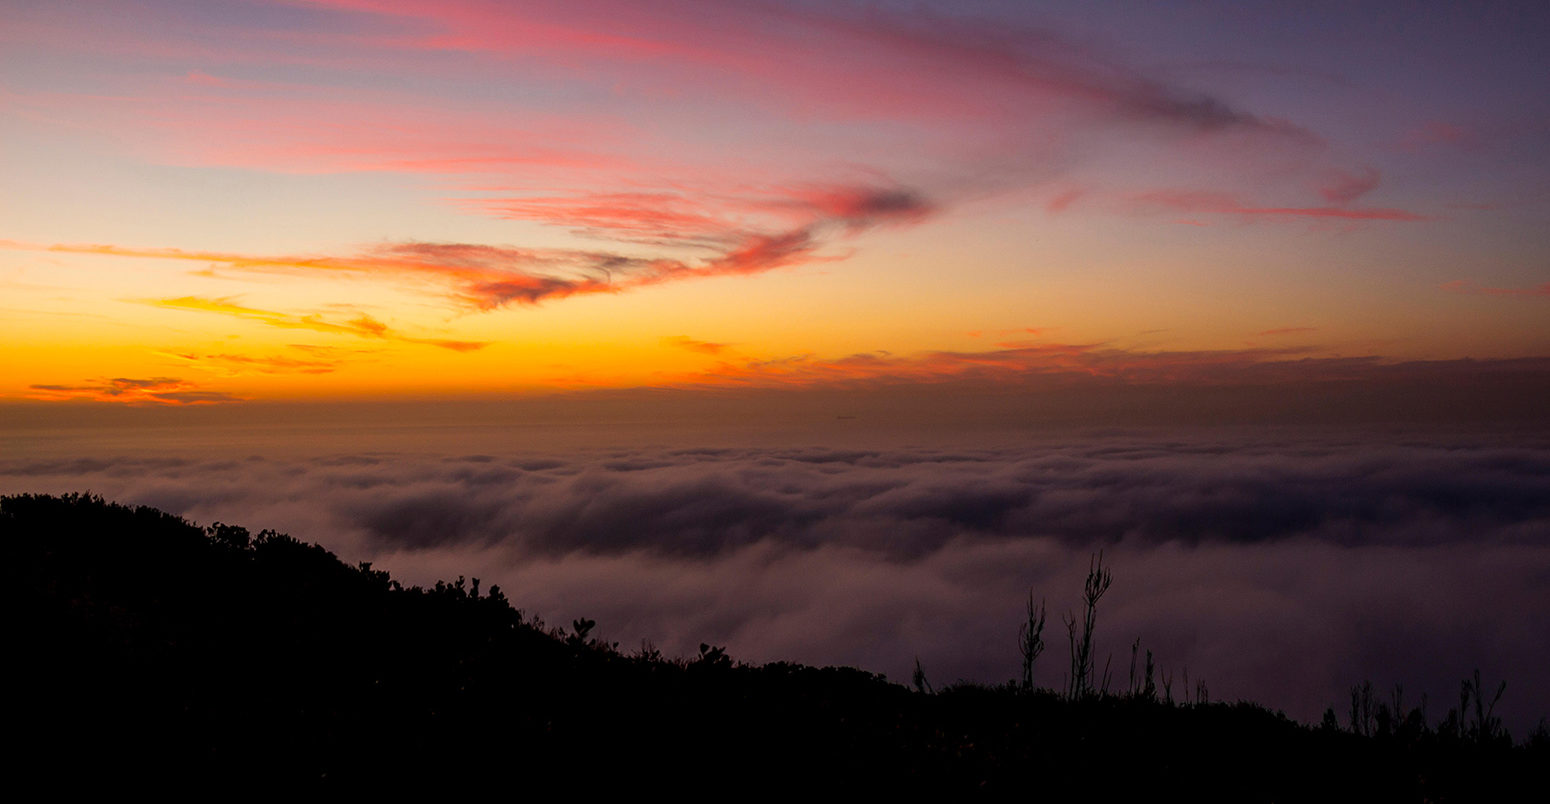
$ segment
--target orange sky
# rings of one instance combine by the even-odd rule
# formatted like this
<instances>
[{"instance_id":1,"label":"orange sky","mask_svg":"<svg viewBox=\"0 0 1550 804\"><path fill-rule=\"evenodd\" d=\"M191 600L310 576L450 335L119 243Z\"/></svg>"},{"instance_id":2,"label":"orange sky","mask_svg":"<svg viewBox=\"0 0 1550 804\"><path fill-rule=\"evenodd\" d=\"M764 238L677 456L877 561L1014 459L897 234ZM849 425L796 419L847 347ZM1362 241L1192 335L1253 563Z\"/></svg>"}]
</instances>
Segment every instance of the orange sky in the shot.
<instances>
[{"instance_id":1,"label":"orange sky","mask_svg":"<svg viewBox=\"0 0 1550 804\"><path fill-rule=\"evenodd\" d=\"M1541 61L1491 20L1427 29L1406 46L1433 53L1472 52L1494 69L1427 82L1444 68L1416 56L1385 63L1339 38L1298 39L1272 25L1246 44L1230 14L1201 27L1172 26L1144 8L1126 20L1078 7L983 4L972 9L724 4L312 2L213 7L161 0L18 9L0 34L0 172L8 189L0 200L0 401L184 405L300 400L521 396L588 389L848 389L953 383L1030 393L1050 383L1198 386L1375 382L1385 368L1424 363L1432 373L1465 358L1519 370L1550 353L1550 284ZM1376 13L1345 20L1384 52L1387 21Z\"/></svg>"}]
</instances>

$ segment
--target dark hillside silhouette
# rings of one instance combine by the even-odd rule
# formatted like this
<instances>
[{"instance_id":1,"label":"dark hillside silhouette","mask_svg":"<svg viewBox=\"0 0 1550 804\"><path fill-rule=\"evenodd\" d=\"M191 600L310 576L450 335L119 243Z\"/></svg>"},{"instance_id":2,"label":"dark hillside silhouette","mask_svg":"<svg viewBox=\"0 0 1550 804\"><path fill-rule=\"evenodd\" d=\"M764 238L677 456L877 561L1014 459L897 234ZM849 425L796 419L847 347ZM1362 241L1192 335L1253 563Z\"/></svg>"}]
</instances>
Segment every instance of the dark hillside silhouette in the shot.
<instances>
[{"instance_id":1,"label":"dark hillside silhouette","mask_svg":"<svg viewBox=\"0 0 1550 804\"><path fill-rule=\"evenodd\" d=\"M203 529L155 509L123 507L87 495L0 497L0 574L11 679L11 732L24 738L10 775L46 777L55 791L82 784L197 786L238 782L340 790L432 783L450 793L471 782L498 783L505 794L663 790L684 798L743 798L778 791L831 794L1113 800L1176 792L1196 801L1466 801L1504 799L1511 790L1550 789L1550 748L1543 736L1515 747L1482 710L1474 732L1465 721L1438 727L1390 716L1312 729L1252 704L1176 704L1160 701L1150 682L1121 696L1092 690L1090 637L1077 696L1033 689L1028 681L995 687L958 684L927 695L852 668L740 664L709 644L687 659L667 659L648 647L629 653L593 638L590 619L553 629L513 607L503 590L461 578L429 588L404 587L368 565L350 567L322 548L278 534L219 524ZM1037 630L1024 633L1025 663L1039 652ZM1030 600L1029 616L1041 631L1044 611Z\"/></svg>"}]
</instances>

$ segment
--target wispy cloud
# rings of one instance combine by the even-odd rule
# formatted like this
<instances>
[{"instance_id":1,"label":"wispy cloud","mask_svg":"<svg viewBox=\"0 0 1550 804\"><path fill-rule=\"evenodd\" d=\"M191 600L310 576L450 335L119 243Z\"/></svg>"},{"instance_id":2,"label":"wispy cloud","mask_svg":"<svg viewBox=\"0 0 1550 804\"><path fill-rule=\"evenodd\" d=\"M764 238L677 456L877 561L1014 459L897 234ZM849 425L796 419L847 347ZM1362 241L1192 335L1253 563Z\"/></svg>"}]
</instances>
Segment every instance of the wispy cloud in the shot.
<instances>
[{"instance_id":1,"label":"wispy cloud","mask_svg":"<svg viewBox=\"0 0 1550 804\"><path fill-rule=\"evenodd\" d=\"M837 185L809 186L798 185L727 191L708 187L693 192L581 193L563 196L470 199L462 205L502 218L542 222L601 238L665 245L682 245L729 251L761 238L773 239L802 232L810 236L825 230L854 234L882 224L915 224L927 218L935 208L916 191L890 186Z\"/></svg>"},{"instance_id":2,"label":"wispy cloud","mask_svg":"<svg viewBox=\"0 0 1550 804\"><path fill-rule=\"evenodd\" d=\"M192 352L161 352L162 356L181 361L193 366L230 376L249 374L324 374L334 372L342 364L338 359L299 358L276 355L261 356L224 353L211 354Z\"/></svg>"},{"instance_id":3,"label":"wispy cloud","mask_svg":"<svg viewBox=\"0 0 1550 804\"><path fill-rule=\"evenodd\" d=\"M741 387L803 387L934 383L969 380L1002 384L1040 380L1058 382L1104 379L1146 383L1207 381L1226 375L1272 377L1288 358L1305 355L1305 349L1180 352L1134 352L1100 344L1019 343L988 351L940 351L900 356L884 352L862 353L832 359L806 354L723 363L705 371L681 376L678 380L687 385L721 385Z\"/></svg>"},{"instance_id":4,"label":"wispy cloud","mask_svg":"<svg viewBox=\"0 0 1550 804\"><path fill-rule=\"evenodd\" d=\"M602 72L637 87L694 82L699 90L750 101L747 83L757 83L761 101L834 115L878 117L940 118L945 112L977 118L1005 117L1009 109L1024 109L1027 115L1049 114L1052 104L1066 104L1120 121L1164 124L1191 131L1258 130L1285 136L1312 136L1286 122L1254 115L1219 97L1151 77L1070 42L1051 31L932 14L918 10L908 16L874 8L858 14L831 8L802 10L766 5L671 3L647 11L632 3L609 0L542 6L502 4L393 2L365 5L354 0L326 0L319 4L418 23L421 33L394 39L391 46L412 50L457 51L551 66L560 72ZM770 60L771 51L804 54L800 59Z\"/></svg>"},{"instance_id":5,"label":"wispy cloud","mask_svg":"<svg viewBox=\"0 0 1550 804\"><path fill-rule=\"evenodd\" d=\"M413 337L402 334L366 314L342 321L330 321L317 314L298 315L243 306L228 298L213 299L188 296L173 298L141 300L144 304L172 309L219 314L260 322L270 326L363 337L434 346L460 352L474 351L487 346L489 342L482 342Z\"/></svg>"},{"instance_id":6,"label":"wispy cloud","mask_svg":"<svg viewBox=\"0 0 1550 804\"><path fill-rule=\"evenodd\" d=\"M1381 177L1378 170L1369 166L1355 173L1344 171L1334 171L1319 188L1320 195L1332 204L1342 205L1349 204L1374 190L1379 184Z\"/></svg>"},{"instance_id":7,"label":"wispy cloud","mask_svg":"<svg viewBox=\"0 0 1550 804\"><path fill-rule=\"evenodd\" d=\"M666 345L708 355L720 355L729 348L730 344L703 341L680 335L676 336L664 337L661 341Z\"/></svg>"},{"instance_id":8,"label":"wispy cloud","mask_svg":"<svg viewBox=\"0 0 1550 804\"><path fill-rule=\"evenodd\" d=\"M1550 382L1550 361L1543 359L1480 361L1393 361L1379 356L1325 357L1304 346L1226 350L1148 351L1121 348L1107 344L1068 344L1021 341L998 344L999 349L980 351L939 351L905 355L877 352L827 358L808 353L766 358L721 361L711 368L665 378L667 383L684 387L716 387L757 389L872 388L966 384L989 389L1077 387L1097 389L1152 386L1184 388L1295 385L1353 382L1406 382L1428 378L1466 383L1487 381L1488 377L1524 376ZM1289 328L1261 334L1282 335L1310 331L1314 328Z\"/></svg>"},{"instance_id":9,"label":"wispy cloud","mask_svg":"<svg viewBox=\"0 0 1550 804\"><path fill-rule=\"evenodd\" d=\"M669 240L724 245L727 230L734 228L725 211L683 194L666 192L638 192L634 193L599 193L570 196L548 196L469 199L460 205L500 218L518 220L532 220L622 239Z\"/></svg>"},{"instance_id":10,"label":"wispy cloud","mask_svg":"<svg viewBox=\"0 0 1550 804\"><path fill-rule=\"evenodd\" d=\"M224 403L242 401L242 398L227 393L200 389L194 383L173 377L152 377L148 378L115 378L83 381L81 385L64 385L36 384L29 386L28 398L47 401L86 400L135 404L189 405Z\"/></svg>"},{"instance_id":11,"label":"wispy cloud","mask_svg":"<svg viewBox=\"0 0 1550 804\"><path fill-rule=\"evenodd\" d=\"M413 242L374 246L346 256L276 256L107 245L39 245L0 240L0 248L197 262L228 271L297 274L331 274L356 278L433 280L445 287L447 296L460 306L486 311L513 303L531 304L578 295L621 292L648 286L701 277L756 274L783 267L831 259L820 252L827 243L883 225L916 223L931 213L932 207L915 193L895 188L849 187L801 188L780 195L744 200L742 206L765 214L749 225L780 228L747 228L702 215L661 217L642 204L599 208L595 199L549 200L525 212L549 223L588 223L594 231L631 236L670 221L673 225L651 231L680 245L686 241L721 244L712 256L699 258L643 257L602 250L509 248L479 244ZM462 351L480 348L481 343L413 338L399 334L367 316L341 321L244 307L226 299L182 298L153 301L160 306L222 313L284 327L424 343Z\"/></svg>"},{"instance_id":12,"label":"wispy cloud","mask_svg":"<svg viewBox=\"0 0 1550 804\"><path fill-rule=\"evenodd\" d=\"M1083 189L1067 189L1057 194L1046 203L1046 210L1054 215L1065 211L1082 198L1085 193Z\"/></svg>"},{"instance_id":13,"label":"wispy cloud","mask_svg":"<svg viewBox=\"0 0 1550 804\"><path fill-rule=\"evenodd\" d=\"M671 99L691 127L702 104L733 110L770 133L793 121L832 120L861 125L906 122L916 133L905 150L918 151L952 172L983 174L988 151L1001 169L1027 164L1032 143L1074 142L1095 131L1121 129L1130 138L1161 143L1222 137L1272 150L1324 148L1319 136L1285 119L1243 108L1231 99L1185 85L1045 28L926 11L675 2L647 9L619 0L534 5L461 2L319 0L303 4L296 14L323 14L328 25L279 27L235 37L220 63L294 63L313 83L286 84L233 77L201 69L145 79L126 79L114 101L55 92L26 92L21 104L81 128L111 131L164 160L296 173L379 171L433 174L472 184L504 181L537 191L530 196L494 200L468 194L453 200L464 207L514 218L571 218L574 226L616 228L696 226L725 216L722 200L694 180L703 171L753 173L760 149L786 139L754 133L747 149L684 148L684 133L620 104L596 105L583 100L602 87L613 97ZM481 78L576 88L576 103L512 115L509 105L364 88L356 78L363 62L391 72L436 54L465 54ZM201 22L146 27L133 46L160 60L206 45ZM855 152L799 153L774 182L842 163L878 166L885 154L865 147ZM80 32L64 26L36 33L61 48L81 47ZM573 205L560 188L592 193L591 202ZM112 40L112 31L98 26L91 35ZM946 188L931 186L932 197L946 199ZM112 43L90 39L92 53ZM693 199L673 195L688 186ZM1051 204L1061 210L1076 197Z\"/></svg>"}]
</instances>

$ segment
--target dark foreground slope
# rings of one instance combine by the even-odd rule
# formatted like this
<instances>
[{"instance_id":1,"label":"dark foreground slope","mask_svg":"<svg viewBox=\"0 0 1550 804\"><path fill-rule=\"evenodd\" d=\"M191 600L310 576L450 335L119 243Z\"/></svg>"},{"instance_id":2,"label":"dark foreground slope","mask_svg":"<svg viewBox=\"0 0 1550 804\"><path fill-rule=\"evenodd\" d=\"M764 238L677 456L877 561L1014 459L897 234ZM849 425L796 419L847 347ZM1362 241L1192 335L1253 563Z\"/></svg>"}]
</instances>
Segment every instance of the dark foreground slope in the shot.
<instances>
[{"instance_id":1,"label":"dark foreground slope","mask_svg":"<svg viewBox=\"0 0 1550 804\"><path fill-rule=\"evenodd\" d=\"M496 587L483 592L476 581L406 589L369 567L349 567L321 548L280 535L220 526L202 529L154 509L116 506L91 497L0 497L0 572L10 681L7 727L25 746L6 755L9 776L51 776L51 784L271 784L351 790L432 783L449 793L477 789L511 793L663 790L685 798L742 798L785 790L959 798L979 794L1052 800L1115 800L1175 791L1198 801L1452 801L1505 799L1512 790L1548 789L1545 748L1424 729L1377 738L1305 727L1250 704L1176 706L1121 696L1069 702L1051 693L959 686L928 696L855 669L736 665L715 648L690 661L621 652L587 637L585 621L565 633L525 618Z\"/></svg>"}]
</instances>

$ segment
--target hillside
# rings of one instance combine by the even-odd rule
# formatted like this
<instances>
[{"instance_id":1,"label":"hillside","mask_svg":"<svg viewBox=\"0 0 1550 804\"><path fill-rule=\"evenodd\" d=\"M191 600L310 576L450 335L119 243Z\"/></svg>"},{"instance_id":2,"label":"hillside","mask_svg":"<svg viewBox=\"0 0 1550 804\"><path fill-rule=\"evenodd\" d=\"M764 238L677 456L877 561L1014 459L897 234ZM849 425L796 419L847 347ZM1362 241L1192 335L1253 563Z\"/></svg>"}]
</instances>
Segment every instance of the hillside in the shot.
<instances>
[{"instance_id":1,"label":"hillside","mask_svg":"<svg viewBox=\"0 0 1550 804\"><path fill-rule=\"evenodd\" d=\"M1067 699L1051 691L959 685L926 694L857 669L740 664L710 645L688 660L622 650L591 638L589 620L554 629L512 606L521 594L460 579L430 588L404 587L379 570L346 565L324 549L283 535L218 524L203 529L167 513L74 495L0 497L0 580L13 669L15 733L29 735L12 775L55 775L56 786L114 781L178 786L235 780L339 790L402 784L496 782L513 791L665 789L689 798L736 797L781 790L960 798L970 794L1107 801L1176 791L1199 801L1476 801L1550 785L1550 746L1542 736L1517 746L1486 718L1471 724L1467 711L1440 725L1382 707L1361 735L1330 722L1314 729L1252 704L1173 704L1140 694Z\"/></svg>"}]
</instances>

